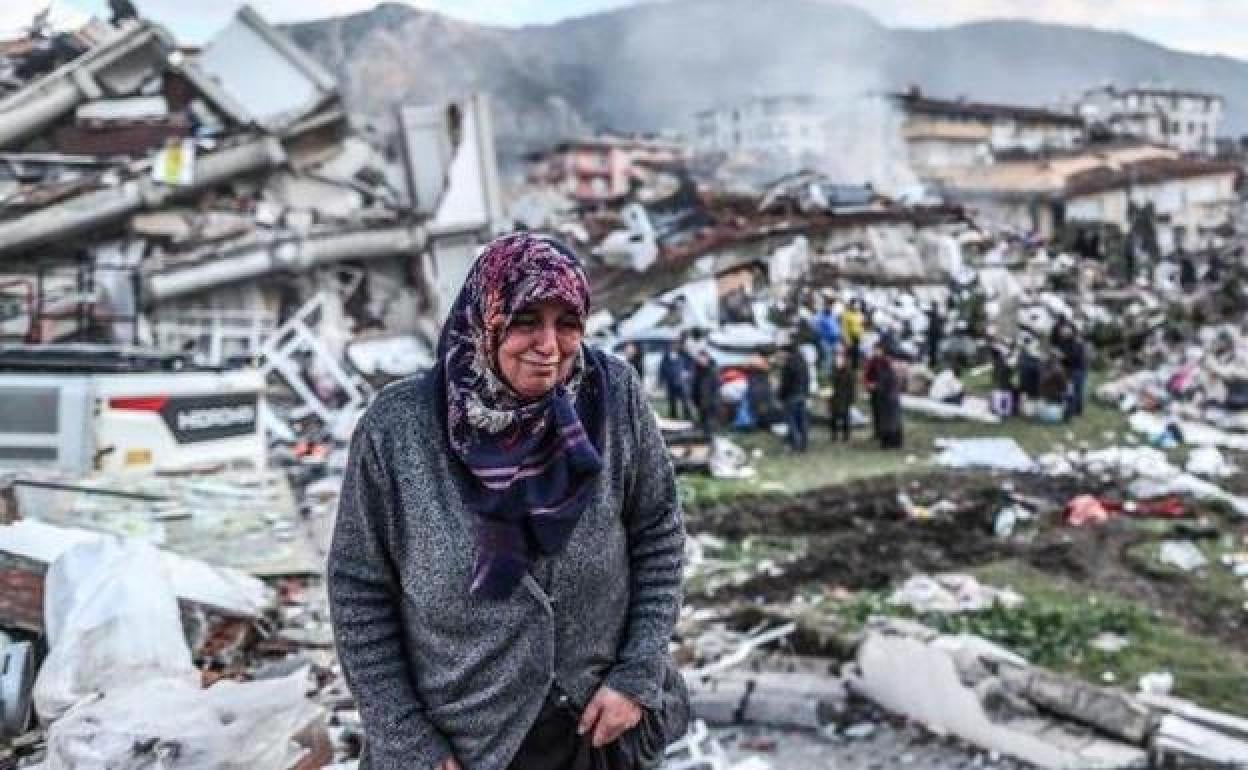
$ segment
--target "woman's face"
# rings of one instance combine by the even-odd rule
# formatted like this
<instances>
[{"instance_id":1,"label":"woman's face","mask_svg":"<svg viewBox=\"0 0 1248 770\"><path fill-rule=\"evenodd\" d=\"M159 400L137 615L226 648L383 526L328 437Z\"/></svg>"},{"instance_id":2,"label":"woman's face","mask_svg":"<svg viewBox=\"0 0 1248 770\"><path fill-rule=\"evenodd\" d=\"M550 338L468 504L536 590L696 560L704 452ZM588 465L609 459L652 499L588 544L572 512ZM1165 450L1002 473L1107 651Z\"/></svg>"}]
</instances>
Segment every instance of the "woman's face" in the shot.
<instances>
[{"instance_id":1,"label":"woman's face","mask_svg":"<svg viewBox=\"0 0 1248 770\"><path fill-rule=\"evenodd\" d=\"M527 306L515 314L499 345L497 359L498 373L520 397L530 400L541 397L568 377L575 362L583 336L583 323L576 312L564 304L553 301L545 301Z\"/></svg>"}]
</instances>

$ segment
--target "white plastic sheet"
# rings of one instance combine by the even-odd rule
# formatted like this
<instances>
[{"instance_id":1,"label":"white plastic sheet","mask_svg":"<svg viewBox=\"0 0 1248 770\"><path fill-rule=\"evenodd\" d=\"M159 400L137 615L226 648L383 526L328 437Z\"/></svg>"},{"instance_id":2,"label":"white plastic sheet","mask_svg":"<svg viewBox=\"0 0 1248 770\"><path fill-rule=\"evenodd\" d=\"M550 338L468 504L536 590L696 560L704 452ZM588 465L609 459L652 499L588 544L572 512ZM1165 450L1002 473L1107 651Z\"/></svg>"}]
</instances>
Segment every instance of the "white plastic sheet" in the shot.
<instances>
[{"instance_id":1,"label":"white plastic sheet","mask_svg":"<svg viewBox=\"0 0 1248 770\"><path fill-rule=\"evenodd\" d=\"M215 567L200 561L166 552L161 552L162 564L172 583L175 594L178 598L214 607L229 613L246 617L259 617L270 602L270 589L261 581L237 570ZM115 536L84 530L53 526L39 521L25 519L0 528L0 551L51 564L73 546L104 541L116 542Z\"/></svg>"},{"instance_id":2,"label":"white plastic sheet","mask_svg":"<svg viewBox=\"0 0 1248 770\"><path fill-rule=\"evenodd\" d=\"M936 458L936 462L943 466L957 468L989 468L995 470L1029 472L1037 470L1036 463L1013 438L981 438L955 439L937 439L935 443L941 451Z\"/></svg>"},{"instance_id":3,"label":"white plastic sheet","mask_svg":"<svg viewBox=\"0 0 1248 770\"><path fill-rule=\"evenodd\" d=\"M45 582L44 615L51 650L39 673L34 692L36 711L45 723L55 720L84 697L154 678L193 683L199 679L181 625L176 596L157 549L135 539L122 544L109 538L74 546L59 557L49 569Z\"/></svg>"},{"instance_id":4,"label":"white plastic sheet","mask_svg":"<svg viewBox=\"0 0 1248 770\"><path fill-rule=\"evenodd\" d=\"M286 770L298 761L303 751L290 738L317 717L318 709L305 696L308 679L307 668L287 677L247 683L224 681L205 691L180 679L151 679L79 704L49 728L47 758L41 770Z\"/></svg>"}]
</instances>

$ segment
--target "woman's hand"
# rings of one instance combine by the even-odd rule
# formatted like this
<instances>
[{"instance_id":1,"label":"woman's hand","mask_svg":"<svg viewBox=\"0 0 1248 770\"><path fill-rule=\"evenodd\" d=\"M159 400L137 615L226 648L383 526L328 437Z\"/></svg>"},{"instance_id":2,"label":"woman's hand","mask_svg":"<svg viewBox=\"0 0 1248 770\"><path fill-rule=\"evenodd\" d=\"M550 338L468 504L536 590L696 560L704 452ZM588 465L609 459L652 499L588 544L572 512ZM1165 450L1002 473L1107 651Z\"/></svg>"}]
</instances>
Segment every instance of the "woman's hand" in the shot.
<instances>
[{"instance_id":1,"label":"woman's hand","mask_svg":"<svg viewBox=\"0 0 1248 770\"><path fill-rule=\"evenodd\" d=\"M578 729L578 736L592 731L592 747L600 748L614 742L625 732L634 727L640 722L642 714L640 706L631 699L603 685L596 693L582 714Z\"/></svg>"},{"instance_id":2,"label":"woman's hand","mask_svg":"<svg viewBox=\"0 0 1248 770\"><path fill-rule=\"evenodd\" d=\"M447 757L432 770L461 770L460 765L454 757Z\"/></svg>"}]
</instances>

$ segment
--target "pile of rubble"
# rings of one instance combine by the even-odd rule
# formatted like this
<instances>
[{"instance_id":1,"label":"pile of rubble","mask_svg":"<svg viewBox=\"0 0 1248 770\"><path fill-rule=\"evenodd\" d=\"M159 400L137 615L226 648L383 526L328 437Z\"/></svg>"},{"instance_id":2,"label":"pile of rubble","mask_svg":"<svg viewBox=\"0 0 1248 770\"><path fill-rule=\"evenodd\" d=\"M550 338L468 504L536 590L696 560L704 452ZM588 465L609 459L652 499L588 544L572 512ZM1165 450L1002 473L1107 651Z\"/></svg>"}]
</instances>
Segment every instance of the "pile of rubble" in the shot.
<instances>
[{"instance_id":1,"label":"pile of rubble","mask_svg":"<svg viewBox=\"0 0 1248 770\"><path fill-rule=\"evenodd\" d=\"M225 474L187 478L148 477L141 491L111 487L102 479L86 487L23 479L0 488L0 661L0 755L0 767L80 768L89 760L123 768L190 759L205 766L311 770L359 755L359 721L337 665L321 578L326 521L299 516L286 482L278 473L248 481Z\"/></svg>"},{"instance_id":2,"label":"pile of rubble","mask_svg":"<svg viewBox=\"0 0 1248 770\"><path fill-rule=\"evenodd\" d=\"M403 107L381 126L347 113L334 77L248 7L200 50L185 48L161 27L127 11L64 34L36 22L28 37L0 45L0 340L4 387L49 388L55 409L46 448L31 450L29 430L16 440L33 462L0 484L0 767L82 768L85 754L111 767L184 766L310 770L356 760L360 746L359 718L335 660L321 575L349 433L377 387L430 366L440 320L480 245L503 226L489 103L477 94L451 104Z\"/></svg>"},{"instance_id":3,"label":"pile of rubble","mask_svg":"<svg viewBox=\"0 0 1248 770\"><path fill-rule=\"evenodd\" d=\"M679 653L694 661L685 670L696 717L717 729L759 728L814 731L830 748L867 737L891 716L918 723L935 735L953 737L993 757L995 765L1005 757L1039 768L1119 768L1153 766L1157 763L1237 765L1248 759L1248 721L1169 695L1174 678L1162 672L1141 677L1138 692L1092 684L1033 665L1016 654L979 636L942 634L920 623L898 618L873 617L859 633L841 642L843 653L835 658L766 651L798 632L798 624L762 625L749 632L731 632L714 623L713 612L688 613L681 626L691 634ZM924 603L924 611L981 612L1006 601L1023 601L1018 595L979 587L968 604L968 578L949 575L963 594L947 606ZM906 589L901 601L912 600L919 588L913 579ZM774 737L767 746L753 745L755 751L778 752ZM861 714L869 707L883 710L865 722ZM1104 634L1095 644L1126 643Z\"/></svg>"},{"instance_id":4,"label":"pile of rubble","mask_svg":"<svg viewBox=\"0 0 1248 770\"><path fill-rule=\"evenodd\" d=\"M300 305L321 293L332 298L343 327L338 346L359 336L375 342L409 337L427 360L436 323L480 243L501 226L501 205L488 103L477 95L455 104L399 108L392 124L365 124L346 111L333 76L247 7L200 51L184 48L163 28L131 14L58 35L37 27L29 39L0 51L8 91L0 100L0 262L0 336L23 342L91 341L189 351L198 363L219 366L258 356L264 343Z\"/></svg>"}]
</instances>

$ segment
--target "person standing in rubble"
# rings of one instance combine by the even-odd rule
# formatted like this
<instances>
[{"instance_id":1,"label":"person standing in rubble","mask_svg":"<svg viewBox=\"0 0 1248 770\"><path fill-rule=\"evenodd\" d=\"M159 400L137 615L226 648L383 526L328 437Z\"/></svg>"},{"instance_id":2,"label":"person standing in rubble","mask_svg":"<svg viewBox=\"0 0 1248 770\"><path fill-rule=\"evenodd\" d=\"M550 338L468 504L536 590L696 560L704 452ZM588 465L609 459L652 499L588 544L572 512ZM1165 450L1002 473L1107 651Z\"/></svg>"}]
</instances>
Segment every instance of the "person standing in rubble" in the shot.
<instances>
[{"instance_id":1,"label":"person standing in rubble","mask_svg":"<svg viewBox=\"0 0 1248 770\"><path fill-rule=\"evenodd\" d=\"M825 299L824 306L815 317L814 324L820 357L820 367L825 376L830 376L841 341L842 334L839 317Z\"/></svg>"},{"instance_id":2,"label":"person standing in rubble","mask_svg":"<svg viewBox=\"0 0 1248 770\"><path fill-rule=\"evenodd\" d=\"M864 371L864 379L870 398L874 433L882 449L900 449L903 445L903 433L900 374L896 365L891 359L886 344L882 341L876 344L873 354L866 364Z\"/></svg>"},{"instance_id":3,"label":"person standing in rubble","mask_svg":"<svg viewBox=\"0 0 1248 770\"><path fill-rule=\"evenodd\" d=\"M934 372L938 371L940 360L940 353L943 342L945 329L945 319L939 308L939 303L933 299L927 311L926 351L929 368Z\"/></svg>"},{"instance_id":4,"label":"person standing in rubble","mask_svg":"<svg viewBox=\"0 0 1248 770\"><path fill-rule=\"evenodd\" d=\"M1040 392L1039 384L1043 362L1040 353L1040 342L1028 332L1020 336L1015 412L1026 414L1039 404Z\"/></svg>"},{"instance_id":5,"label":"person standing in rubble","mask_svg":"<svg viewBox=\"0 0 1248 770\"><path fill-rule=\"evenodd\" d=\"M693 362L688 350L688 336L683 332L672 344L664 355L660 365L660 379L667 394L670 418L676 420L695 420L695 410L692 397L693 391Z\"/></svg>"},{"instance_id":6,"label":"person standing in rubble","mask_svg":"<svg viewBox=\"0 0 1248 770\"><path fill-rule=\"evenodd\" d=\"M862 361L862 342L865 326L865 317L856 304L858 300L850 299L841 315L841 331L843 342L848 351L851 366L856 371L860 368Z\"/></svg>"},{"instance_id":7,"label":"person standing in rubble","mask_svg":"<svg viewBox=\"0 0 1248 770\"><path fill-rule=\"evenodd\" d=\"M789 341L781 373L779 396L784 407L787 429L786 442L794 451L805 452L808 447L809 418L807 404L810 388L809 366L796 341Z\"/></svg>"},{"instance_id":8,"label":"person standing in rubble","mask_svg":"<svg viewBox=\"0 0 1248 770\"><path fill-rule=\"evenodd\" d=\"M694 401L697 409L699 428L709 441L718 422L719 402L719 369L708 350L704 346L694 357Z\"/></svg>"},{"instance_id":9,"label":"person standing in rubble","mask_svg":"<svg viewBox=\"0 0 1248 770\"><path fill-rule=\"evenodd\" d=\"M856 398L857 374L851 365L846 351L842 349L837 351L832 374L832 393L829 405L830 411L832 441L850 442L852 428L851 419L851 411Z\"/></svg>"},{"instance_id":10,"label":"person standing in rubble","mask_svg":"<svg viewBox=\"0 0 1248 770\"><path fill-rule=\"evenodd\" d=\"M1056 351L1048 357L1039 375L1038 389L1039 403L1032 415L1041 422L1056 423L1063 421L1068 408L1070 381L1065 367Z\"/></svg>"},{"instance_id":11,"label":"person standing in rubble","mask_svg":"<svg viewBox=\"0 0 1248 770\"><path fill-rule=\"evenodd\" d=\"M327 570L335 638L348 685L358 705L366 738L360 770L638 770L661 762L666 743L683 735L688 723L688 695L667 650L680 607L684 530L672 464L642 386L626 363L582 344L590 294L578 257L554 240L521 232L494 240L478 256L444 326L433 371L386 388L368 409L354 433Z\"/></svg>"},{"instance_id":12,"label":"person standing in rubble","mask_svg":"<svg viewBox=\"0 0 1248 770\"><path fill-rule=\"evenodd\" d=\"M1069 391L1064 412L1064 419L1068 420L1083 415L1087 373L1086 346L1070 320L1062 320L1054 327L1052 342L1060 357L1068 382Z\"/></svg>"},{"instance_id":13,"label":"person standing in rubble","mask_svg":"<svg viewBox=\"0 0 1248 770\"><path fill-rule=\"evenodd\" d=\"M1011 352L1002 341L994 341L990 347L992 382L992 388L990 396L990 407L993 413L999 417L1006 418L1015 414L1015 406L1014 402L1016 389L1014 374L1011 364Z\"/></svg>"}]
</instances>

